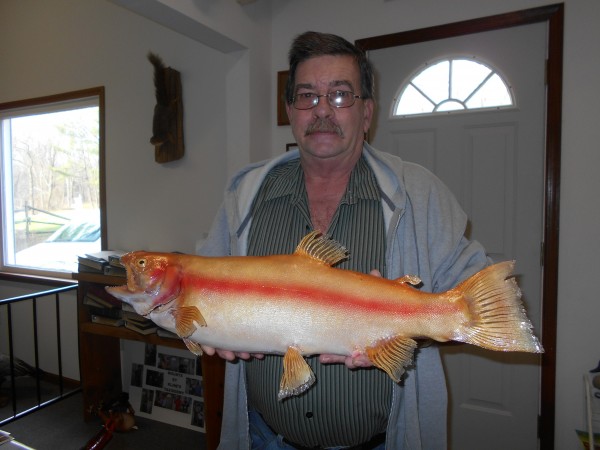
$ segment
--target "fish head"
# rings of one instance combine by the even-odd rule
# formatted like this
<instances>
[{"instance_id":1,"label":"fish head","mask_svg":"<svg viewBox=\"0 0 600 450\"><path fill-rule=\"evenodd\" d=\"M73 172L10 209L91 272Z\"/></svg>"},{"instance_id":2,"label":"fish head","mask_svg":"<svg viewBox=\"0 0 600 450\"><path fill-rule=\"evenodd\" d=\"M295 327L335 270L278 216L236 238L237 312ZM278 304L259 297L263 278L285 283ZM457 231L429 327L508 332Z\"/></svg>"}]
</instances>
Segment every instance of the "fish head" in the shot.
<instances>
[{"instance_id":1,"label":"fish head","mask_svg":"<svg viewBox=\"0 0 600 450\"><path fill-rule=\"evenodd\" d=\"M118 299L132 306L139 315L146 316L153 312L161 312L167 310L178 297L181 291L182 269L175 255L169 254L134 251L121 256L121 262L126 269L127 277L127 284L125 285L105 288L109 293Z\"/></svg>"}]
</instances>

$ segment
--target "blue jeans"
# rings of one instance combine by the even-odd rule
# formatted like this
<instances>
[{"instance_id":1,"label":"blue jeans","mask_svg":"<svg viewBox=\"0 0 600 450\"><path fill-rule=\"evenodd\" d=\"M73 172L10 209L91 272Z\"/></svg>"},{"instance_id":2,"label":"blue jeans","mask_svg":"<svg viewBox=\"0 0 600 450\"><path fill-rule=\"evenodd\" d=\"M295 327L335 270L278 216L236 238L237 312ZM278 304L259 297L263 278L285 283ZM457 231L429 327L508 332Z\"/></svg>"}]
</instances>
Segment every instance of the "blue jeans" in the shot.
<instances>
[{"instance_id":1,"label":"blue jeans","mask_svg":"<svg viewBox=\"0 0 600 450\"><path fill-rule=\"evenodd\" d=\"M283 442L283 437L274 433L266 424L258 412L250 410L248 413L249 417L249 432L251 443L251 450L278 450L280 449L293 450L293 447Z\"/></svg>"},{"instance_id":2,"label":"blue jeans","mask_svg":"<svg viewBox=\"0 0 600 450\"><path fill-rule=\"evenodd\" d=\"M284 442L283 436L277 434L265 423L260 414L255 411L249 410L249 431L252 450L294 450L296 448ZM375 450L385 450L385 442L372 449ZM331 447L330 450L342 450L348 447Z\"/></svg>"}]
</instances>

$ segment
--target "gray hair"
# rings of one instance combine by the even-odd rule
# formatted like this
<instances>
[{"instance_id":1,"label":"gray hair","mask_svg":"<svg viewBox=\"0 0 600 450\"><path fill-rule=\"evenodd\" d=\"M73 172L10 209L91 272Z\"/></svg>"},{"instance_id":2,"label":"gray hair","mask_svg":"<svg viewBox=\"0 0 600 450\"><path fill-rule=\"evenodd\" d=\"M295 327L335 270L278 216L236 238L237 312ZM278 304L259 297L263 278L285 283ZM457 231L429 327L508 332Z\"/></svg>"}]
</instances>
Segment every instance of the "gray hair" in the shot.
<instances>
[{"instance_id":1,"label":"gray hair","mask_svg":"<svg viewBox=\"0 0 600 450\"><path fill-rule=\"evenodd\" d=\"M310 31L302 34L296 37L293 42L289 52L289 73L284 93L286 102L290 105L293 101L297 66L302 62L311 58L325 55L340 56L346 55L354 57L359 67L361 87L361 97L372 99L374 94L374 84L373 67L364 52L343 38L336 35Z\"/></svg>"}]
</instances>

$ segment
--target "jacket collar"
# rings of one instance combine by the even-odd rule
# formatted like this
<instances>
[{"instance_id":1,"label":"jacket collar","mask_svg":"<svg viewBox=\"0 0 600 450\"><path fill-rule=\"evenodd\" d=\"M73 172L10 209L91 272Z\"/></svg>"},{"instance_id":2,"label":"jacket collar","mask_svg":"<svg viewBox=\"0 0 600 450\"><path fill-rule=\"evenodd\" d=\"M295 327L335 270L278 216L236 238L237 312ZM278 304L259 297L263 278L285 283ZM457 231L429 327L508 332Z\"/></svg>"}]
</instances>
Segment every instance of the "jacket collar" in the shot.
<instances>
[{"instance_id":1,"label":"jacket collar","mask_svg":"<svg viewBox=\"0 0 600 450\"><path fill-rule=\"evenodd\" d=\"M386 224L393 226L392 221L399 216L404 209L406 200L403 177L403 171L404 163L399 157L376 150L365 142L363 146L363 155L374 173L379 186ZM247 231L247 226L250 220L250 213L253 201L265 178L274 167L284 164L294 159L299 159L298 149L284 153L270 160L260 162L249 165L233 177L226 190L236 198L235 209L232 213L237 217L231 217L232 223L238 223L237 236L239 237Z\"/></svg>"}]
</instances>

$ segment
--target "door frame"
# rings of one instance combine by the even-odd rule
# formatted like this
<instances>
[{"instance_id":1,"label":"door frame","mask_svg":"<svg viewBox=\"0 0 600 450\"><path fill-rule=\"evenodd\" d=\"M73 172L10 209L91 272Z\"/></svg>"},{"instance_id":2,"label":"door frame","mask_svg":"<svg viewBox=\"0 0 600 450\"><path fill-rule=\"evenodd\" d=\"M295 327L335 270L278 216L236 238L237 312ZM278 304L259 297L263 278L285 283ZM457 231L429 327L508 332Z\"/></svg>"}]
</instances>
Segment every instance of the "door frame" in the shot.
<instances>
[{"instance_id":1,"label":"door frame","mask_svg":"<svg viewBox=\"0 0 600 450\"><path fill-rule=\"evenodd\" d=\"M466 35L541 22L548 22L548 39L546 77L546 117L545 142L543 241L541 251L542 277L542 310L541 339L544 350L541 360L540 403L538 426L538 434L541 450L554 448L555 420L556 342L558 266L561 146L562 94L564 4L561 3L425 28L355 40L355 44L366 52L374 50Z\"/></svg>"}]
</instances>

